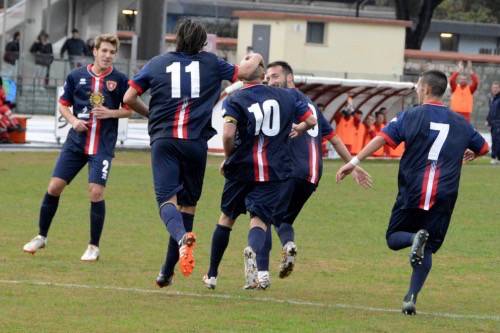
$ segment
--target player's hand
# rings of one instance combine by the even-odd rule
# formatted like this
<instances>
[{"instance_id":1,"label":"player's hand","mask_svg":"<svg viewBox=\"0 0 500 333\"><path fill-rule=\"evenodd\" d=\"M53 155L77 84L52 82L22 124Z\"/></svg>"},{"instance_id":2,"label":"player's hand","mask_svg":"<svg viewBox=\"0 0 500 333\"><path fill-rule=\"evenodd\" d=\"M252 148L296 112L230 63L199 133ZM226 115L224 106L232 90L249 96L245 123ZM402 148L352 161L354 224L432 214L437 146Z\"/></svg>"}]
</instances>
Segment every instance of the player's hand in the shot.
<instances>
[{"instance_id":1,"label":"player's hand","mask_svg":"<svg viewBox=\"0 0 500 333\"><path fill-rule=\"evenodd\" d=\"M342 180L348 175L353 172L356 167L351 163L349 162L347 163L337 171L336 177L336 181L338 184Z\"/></svg>"},{"instance_id":2,"label":"player's hand","mask_svg":"<svg viewBox=\"0 0 500 333\"><path fill-rule=\"evenodd\" d=\"M80 119L75 119L77 120L73 121L71 125L76 132L84 132L88 130L88 122Z\"/></svg>"},{"instance_id":3,"label":"player's hand","mask_svg":"<svg viewBox=\"0 0 500 333\"><path fill-rule=\"evenodd\" d=\"M477 156L472 150L468 149L467 149L464 154L463 159L464 162L469 162L475 160Z\"/></svg>"},{"instance_id":4,"label":"player's hand","mask_svg":"<svg viewBox=\"0 0 500 333\"><path fill-rule=\"evenodd\" d=\"M361 186L366 189L371 188L373 185L373 181L370 175L365 170L360 167L357 167L353 170L352 175L357 184Z\"/></svg>"},{"instance_id":5,"label":"player's hand","mask_svg":"<svg viewBox=\"0 0 500 333\"><path fill-rule=\"evenodd\" d=\"M103 106L98 106L94 108L93 108L91 112L97 119L105 119L114 118L114 116L115 112Z\"/></svg>"},{"instance_id":6,"label":"player's hand","mask_svg":"<svg viewBox=\"0 0 500 333\"><path fill-rule=\"evenodd\" d=\"M458 70L461 74L464 70L464 64L462 60L461 59L458 63Z\"/></svg>"},{"instance_id":7,"label":"player's hand","mask_svg":"<svg viewBox=\"0 0 500 333\"><path fill-rule=\"evenodd\" d=\"M472 66L472 62L473 61L469 60L467 62L467 72L468 74L472 74L473 70Z\"/></svg>"},{"instance_id":8,"label":"player's hand","mask_svg":"<svg viewBox=\"0 0 500 333\"><path fill-rule=\"evenodd\" d=\"M290 133L289 136L291 138L295 138L303 134L304 132L304 127L299 124L294 124L296 123L292 124L292 128Z\"/></svg>"},{"instance_id":9,"label":"player's hand","mask_svg":"<svg viewBox=\"0 0 500 333\"><path fill-rule=\"evenodd\" d=\"M222 176L224 176L224 165L226 160L224 159L221 163L219 167L219 171Z\"/></svg>"}]
</instances>

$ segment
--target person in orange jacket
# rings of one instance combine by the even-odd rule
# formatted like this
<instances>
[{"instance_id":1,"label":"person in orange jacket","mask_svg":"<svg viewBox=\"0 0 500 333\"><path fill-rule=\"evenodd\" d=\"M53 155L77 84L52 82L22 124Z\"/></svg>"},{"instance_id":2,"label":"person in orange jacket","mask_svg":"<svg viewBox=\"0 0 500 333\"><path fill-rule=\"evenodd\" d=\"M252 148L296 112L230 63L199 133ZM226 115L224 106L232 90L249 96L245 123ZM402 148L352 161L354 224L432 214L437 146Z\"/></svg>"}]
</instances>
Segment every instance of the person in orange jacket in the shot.
<instances>
[{"instance_id":1,"label":"person in orange jacket","mask_svg":"<svg viewBox=\"0 0 500 333\"><path fill-rule=\"evenodd\" d=\"M361 110L356 110L353 115L353 121L350 130L352 134L352 154L357 154L363 148L366 129L365 125L363 123L362 118L363 114Z\"/></svg>"},{"instance_id":2,"label":"person in orange jacket","mask_svg":"<svg viewBox=\"0 0 500 333\"><path fill-rule=\"evenodd\" d=\"M466 70L464 70L463 60L458 63L458 71L453 72L449 80L452 92L451 96L450 105L451 110L460 114L468 121L470 122L471 116L473 109L473 95L479 84L479 78L473 71L471 61L468 61ZM466 74L470 74L471 84L468 83L468 80Z\"/></svg>"},{"instance_id":3,"label":"person in orange jacket","mask_svg":"<svg viewBox=\"0 0 500 333\"><path fill-rule=\"evenodd\" d=\"M349 152L352 152L353 140L353 129L352 131L354 119L352 115L354 111L353 100L351 96L348 96L346 107L342 111L335 114L334 118L336 125L335 130L337 134L342 140L347 148Z\"/></svg>"}]
</instances>

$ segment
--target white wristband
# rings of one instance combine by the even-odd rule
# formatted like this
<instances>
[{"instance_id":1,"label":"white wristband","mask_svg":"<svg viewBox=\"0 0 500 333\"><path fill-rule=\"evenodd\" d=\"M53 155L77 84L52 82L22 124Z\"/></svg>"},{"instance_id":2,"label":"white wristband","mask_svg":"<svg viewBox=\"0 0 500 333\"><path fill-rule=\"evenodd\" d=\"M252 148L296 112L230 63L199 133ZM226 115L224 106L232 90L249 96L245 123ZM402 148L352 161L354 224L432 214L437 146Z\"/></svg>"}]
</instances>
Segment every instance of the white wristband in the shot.
<instances>
[{"instance_id":1,"label":"white wristband","mask_svg":"<svg viewBox=\"0 0 500 333\"><path fill-rule=\"evenodd\" d=\"M360 164L360 160L357 157L357 156L354 157L348 162L355 166L358 166L356 165Z\"/></svg>"}]
</instances>

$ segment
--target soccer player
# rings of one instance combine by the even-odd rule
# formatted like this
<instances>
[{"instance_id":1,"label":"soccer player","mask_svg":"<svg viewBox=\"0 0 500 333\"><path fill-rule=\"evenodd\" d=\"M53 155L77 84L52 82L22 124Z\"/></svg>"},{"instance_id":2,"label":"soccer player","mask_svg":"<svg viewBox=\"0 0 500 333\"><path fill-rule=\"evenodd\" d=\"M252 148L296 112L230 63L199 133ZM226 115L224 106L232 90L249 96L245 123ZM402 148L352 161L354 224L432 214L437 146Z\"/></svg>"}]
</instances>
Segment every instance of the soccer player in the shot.
<instances>
[{"instance_id":1,"label":"soccer player","mask_svg":"<svg viewBox=\"0 0 500 333\"><path fill-rule=\"evenodd\" d=\"M176 38L176 51L157 56L150 60L130 82L130 87L125 96L125 102L143 115L149 118L148 128L151 142L152 164L155 193L161 218L171 236L165 261L156 280L158 287L164 287L172 284L175 265L180 259L180 270L184 276L190 276L194 267L193 251L196 239L192 230L196 206L201 194L207 156L207 141L213 134L211 123L212 110L219 97L222 80L234 81L240 77L244 78L253 72L262 58L258 53L247 56L249 60L241 67L235 66L224 61L213 54L202 51L207 39L207 33L201 24L190 20L185 20L178 26ZM150 88L151 93L149 108L137 97Z\"/></svg>"},{"instance_id":2,"label":"soccer player","mask_svg":"<svg viewBox=\"0 0 500 333\"><path fill-rule=\"evenodd\" d=\"M284 278L290 275L294 266L297 250L294 240L294 230L292 225L306 202L316 189L322 174L322 142L326 140L330 141L334 148L342 159L346 162L350 161L352 157L345 145L313 102L305 95L295 88L293 70L287 62L281 61L276 61L267 65L266 80L269 86L293 89L308 106L317 120L318 124L299 137L290 140L289 147L293 167L289 179L284 182L281 189L276 210L273 214L274 224L282 245L282 260L280 266L279 278ZM271 236L269 232L265 246L257 256L258 276L259 287L265 290L269 285L269 255L271 248ZM371 186L371 178L363 169L357 168L353 173L354 179L362 186L367 187Z\"/></svg>"},{"instance_id":3,"label":"soccer player","mask_svg":"<svg viewBox=\"0 0 500 333\"><path fill-rule=\"evenodd\" d=\"M88 190L91 203L90 212L90 241L87 249L81 258L82 261L96 261L100 257L99 242L102 233L105 217L105 209L104 192L106 183L108 179L117 139L118 118L128 118L132 112L122 102L127 86L127 76L117 70L112 66L119 47L119 40L115 35L104 34L96 37L93 53L95 59L93 64L73 70L68 76L64 85L64 92L59 101L60 112L63 116L72 126L58 159L46 193L43 199L40 211L39 224L39 234L24 246L23 251L33 254L39 249L44 248L47 243L47 235L52 221L58 207L59 199L64 189L85 165L89 165L88 183Z\"/></svg>"},{"instance_id":4,"label":"soccer player","mask_svg":"<svg viewBox=\"0 0 500 333\"><path fill-rule=\"evenodd\" d=\"M245 288L253 288L257 282L256 253L260 252L266 240L266 230L272 222L272 218L283 181L289 176L292 161L287 148L289 136L296 137L316 125L316 119L305 103L294 90L276 88L263 85L264 67L260 65L242 89L229 96L223 103L224 126L223 131L223 143L225 159L221 169L226 179L221 201L221 216L213 234L209 272L203 277L204 284L211 289L216 288L218 267L228 244L231 229L239 215L250 211L250 230L248 236L248 246L244 249L246 283ZM298 123L292 130L292 122Z\"/></svg>"},{"instance_id":5,"label":"soccer player","mask_svg":"<svg viewBox=\"0 0 500 333\"><path fill-rule=\"evenodd\" d=\"M418 295L432 266L432 254L437 252L444 240L458 194L459 182L462 164L462 159L471 160L477 156L486 154L489 150L488 145L479 133L475 131L465 118L453 112L441 102L447 86L447 76L440 71L432 70L423 73L417 84L417 92L420 105L398 114L359 154L337 171L337 181L341 180L354 169L356 165L386 143L393 147L404 141L407 146L400 162L398 181L399 192L392 212L386 236L388 247L394 251L410 247L409 261L413 269L408 292L404 297L402 311L406 315L416 315L416 303Z\"/></svg>"}]
</instances>

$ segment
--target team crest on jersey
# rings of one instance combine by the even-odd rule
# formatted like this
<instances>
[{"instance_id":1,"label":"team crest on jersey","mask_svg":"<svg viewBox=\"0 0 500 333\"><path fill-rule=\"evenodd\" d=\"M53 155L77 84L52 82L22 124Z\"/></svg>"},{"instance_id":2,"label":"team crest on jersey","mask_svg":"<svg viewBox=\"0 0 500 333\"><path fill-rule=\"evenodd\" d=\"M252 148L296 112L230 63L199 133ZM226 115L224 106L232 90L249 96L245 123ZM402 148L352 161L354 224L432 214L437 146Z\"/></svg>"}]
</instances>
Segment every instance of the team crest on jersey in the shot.
<instances>
[{"instance_id":1,"label":"team crest on jersey","mask_svg":"<svg viewBox=\"0 0 500 333\"><path fill-rule=\"evenodd\" d=\"M109 92L113 91L117 86L117 82L115 81L110 80L106 81L106 86Z\"/></svg>"}]
</instances>

